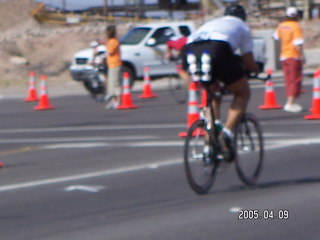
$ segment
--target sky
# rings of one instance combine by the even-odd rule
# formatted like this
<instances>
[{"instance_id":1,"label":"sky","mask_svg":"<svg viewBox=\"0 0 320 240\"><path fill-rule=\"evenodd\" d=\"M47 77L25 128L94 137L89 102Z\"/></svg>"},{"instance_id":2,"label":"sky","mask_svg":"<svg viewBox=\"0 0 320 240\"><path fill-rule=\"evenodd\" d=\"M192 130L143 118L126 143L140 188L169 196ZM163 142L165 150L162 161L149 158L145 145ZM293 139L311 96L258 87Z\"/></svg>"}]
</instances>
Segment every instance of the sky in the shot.
<instances>
[{"instance_id":1,"label":"sky","mask_svg":"<svg viewBox=\"0 0 320 240\"><path fill-rule=\"evenodd\" d=\"M67 11L68 10L79 10L89 8L89 7L102 6L104 5L105 0L34 0L37 2L43 2L49 5L51 5L57 7L62 8L63 4L63 2L65 2ZM130 5L133 4L140 2L140 0L106 0L108 6L124 5L126 3ZM159 0L144 0L145 4L157 4ZM188 2L196 2L199 0L188 0Z\"/></svg>"},{"instance_id":2,"label":"sky","mask_svg":"<svg viewBox=\"0 0 320 240\"><path fill-rule=\"evenodd\" d=\"M104 0L35 0L38 2L43 2L49 5L55 6L57 7L61 7L63 6L63 2L65 1L67 11L68 10L84 9L86 8L98 6L103 6L105 1ZM139 0L106 0L108 5L110 6L117 5L122 5L125 3L133 4L139 2ZM144 0L146 4L154 4L158 2L158 0Z\"/></svg>"}]
</instances>

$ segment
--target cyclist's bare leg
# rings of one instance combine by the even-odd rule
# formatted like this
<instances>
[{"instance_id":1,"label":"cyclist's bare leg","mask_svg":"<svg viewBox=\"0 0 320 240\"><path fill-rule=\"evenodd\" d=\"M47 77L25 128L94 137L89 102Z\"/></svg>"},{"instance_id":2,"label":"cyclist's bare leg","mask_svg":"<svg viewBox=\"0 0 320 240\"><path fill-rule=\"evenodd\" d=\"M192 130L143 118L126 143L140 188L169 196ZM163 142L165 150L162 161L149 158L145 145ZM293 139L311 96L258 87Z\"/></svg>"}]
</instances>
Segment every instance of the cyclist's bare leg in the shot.
<instances>
[{"instance_id":1,"label":"cyclist's bare leg","mask_svg":"<svg viewBox=\"0 0 320 240\"><path fill-rule=\"evenodd\" d=\"M221 98L217 98L219 99L214 99L212 102L212 104L215 115L214 118L215 116L215 120L220 120L220 110Z\"/></svg>"},{"instance_id":2,"label":"cyclist's bare leg","mask_svg":"<svg viewBox=\"0 0 320 240\"><path fill-rule=\"evenodd\" d=\"M190 76L188 72L182 69L179 69L178 73L180 78L184 81L183 82L185 85L186 86L188 87L190 82Z\"/></svg>"},{"instance_id":3,"label":"cyclist's bare leg","mask_svg":"<svg viewBox=\"0 0 320 240\"><path fill-rule=\"evenodd\" d=\"M217 98L213 98L212 102L211 102L215 116L214 115L215 119L220 119L220 111L221 97L215 97ZM219 88L219 84L217 83L215 83L210 86L210 92L214 92L218 90ZM207 114L208 119L210 119L210 116L211 118L209 111ZM206 93L209 94L211 93Z\"/></svg>"},{"instance_id":4,"label":"cyclist's bare leg","mask_svg":"<svg viewBox=\"0 0 320 240\"><path fill-rule=\"evenodd\" d=\"M219 99L213 99L211 103L212 105L215 116L214 115L215 119L220 119L220 108L221 98L217 98ZM212 123L211 115L210 110L210 108L206 107L205 106L205 110L204 108L206 119L209 121L207 122ZM215 92L213 91L217 90L218 84L214 84L210 86L210 92ZM205 135L205 138L208 145L209 143L209 136L207 135ZM212 128L212 125L210 123L210 125ZM207 94L209 94L208 91Z\"/></svg>"},{"instance_id":5,"label":"cyclist's bare leg","mask_svg":"<svg viewBox=\"0 0 320 240\"><path fill-rule=\"evenodd\" d=\"M229 109L228 114L227 120L225 124L225 127L231 130L233 130L239 120L244 112L245 112L248 102L250 98L250 90L247 78L245 75L244 77L232 84L228 85L228 88L234 96L233 100Z\"/></svg>"}]
</instances>

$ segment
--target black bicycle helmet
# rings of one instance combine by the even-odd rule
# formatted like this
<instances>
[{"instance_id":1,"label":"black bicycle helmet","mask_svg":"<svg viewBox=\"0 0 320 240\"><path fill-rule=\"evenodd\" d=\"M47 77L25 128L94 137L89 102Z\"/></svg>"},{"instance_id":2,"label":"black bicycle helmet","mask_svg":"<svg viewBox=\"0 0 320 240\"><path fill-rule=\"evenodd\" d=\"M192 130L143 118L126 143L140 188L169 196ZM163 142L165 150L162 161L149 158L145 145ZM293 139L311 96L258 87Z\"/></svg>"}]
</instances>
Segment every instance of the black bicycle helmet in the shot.
<instances>
[{"instance_id":1,"label":"black bicycle helmet","mask_svg":"<svg viewBox=\"0 0 320 240\"><path fill-rule=\"evenodd\" d=\"M243 20L244 21L246 21L246 14L245 10L241 5L237 4L232 4L226 7L224 15L227 16L227 15L232 16L238 17L239 18Z\"/></svg>"}]
</instances>

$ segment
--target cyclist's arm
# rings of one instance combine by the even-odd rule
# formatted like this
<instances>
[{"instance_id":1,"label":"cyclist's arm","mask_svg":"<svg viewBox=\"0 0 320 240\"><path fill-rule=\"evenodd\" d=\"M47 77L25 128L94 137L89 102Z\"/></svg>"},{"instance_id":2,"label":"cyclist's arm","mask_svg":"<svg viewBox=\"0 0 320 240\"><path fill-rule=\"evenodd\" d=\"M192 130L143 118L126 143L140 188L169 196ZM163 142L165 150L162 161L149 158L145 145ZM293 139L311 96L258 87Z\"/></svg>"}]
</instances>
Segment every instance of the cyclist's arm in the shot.
<instances>
[{"instance_id":1,"label":"cyclist's arm","mask_svg":"<svg viewBox=\"0 0 320 240\"><path fill-rule=\"evenodd\" d=\"M166 58L169 59L172 57L171 48L169 40L170 41L169 39L166 43Z\"/></svg>"},{"instance_id":2,"label":"cyclist's arm","mask_svg":"<svg viewBox=\"0 0 320 240\"><path fill-rule=\"evenodd\" d=\"M248 52L244 54L243 53L242 57L245 69L250 72L257 73L259 72L259 68L254 59L252 52Z\"/></svg>"},{"instance_id":3,"label":"cyclist's arm","mask_svg":"<svg viewBox=\"0 0 320 240\"><path fill-rule=\"evenodd\" d=\"M242 57L243 63L246 70L250 72L257 73L259 72L259 68L255 61L253 54L253 43L254 45L253 39L250 28L246 25L245 25L243 29L242 34L240 38L240 50Z\"/></svg>"}]
</instances>

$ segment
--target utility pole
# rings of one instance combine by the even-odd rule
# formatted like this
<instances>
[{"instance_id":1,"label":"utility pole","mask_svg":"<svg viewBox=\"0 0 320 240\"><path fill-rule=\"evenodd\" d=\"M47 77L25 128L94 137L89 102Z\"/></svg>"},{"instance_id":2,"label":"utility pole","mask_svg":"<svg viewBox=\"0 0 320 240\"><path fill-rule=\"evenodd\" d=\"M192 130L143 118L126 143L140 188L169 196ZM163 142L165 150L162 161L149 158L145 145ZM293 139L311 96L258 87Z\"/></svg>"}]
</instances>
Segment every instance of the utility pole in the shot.
<instances>
[{"instance_id":1,"label":"utility pole","mask_svg":"<svg viewBox=\"0 0 320 240\"><path fill-rule=\"evenodd\" d=\"M257 0L248 0L250 12L256 13L258 10L258 5Z\"/></svg>"},{"instance_id":2,"label":"utility pole","mask_svg":"<svg viewBox=\"0 0 320 240\"><path fill-rule=\"evenodd\" d=\"M103 0L104 4L103 5L103 12L104 16L107 16L108 14L108 7L107 9L108 4L108 0Z\"/></svg>"},{"instance_id":3,"label":"utility pole","mask_svg":"<svg viewBox=\"0 0 320 240\"><path fill-rule=\"evenodd\" d=\"M144 16L144 0L138 0L139 2L138 3L139 13L138 14L139 18L143 18Z\"/></svg>"},{"instance_id":4,"label":"utility pole","mask_svg":"<svg viewBox=\"0 0 320 240\"><path fill-rule=\"evenodd\" d=\"M285 0L285 2L286 8L292 5L292 1L290 0Z\"/></svg>"},{"instance_id":5,"label":"utility pole","mask_svg":"<svg viewBox=\"0 0 320 240\"><path fill-rule=\"evenodd\" d=\"M66 0L62 0L62 8L65 12L66 10Z\"/></svg>"},{"instance_id":6,"label":"utility pole","mask_svg":"<svg viewBox=\"0 0 320 240\"><path fill-rule=\"evenodd\" d=\"M310 11L310 0L304 0L303 3L304 7L303 5L304 9L304 19L306 20L310 18L310 13L309 15Z\"/></svg>"}]
</instances>

